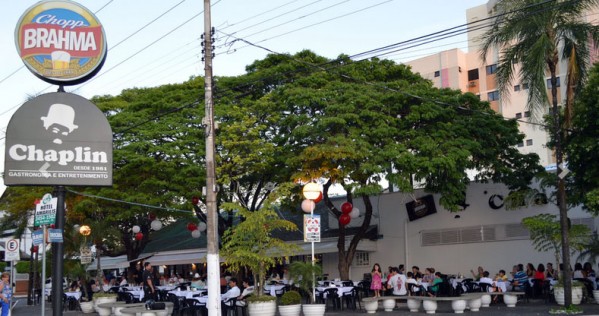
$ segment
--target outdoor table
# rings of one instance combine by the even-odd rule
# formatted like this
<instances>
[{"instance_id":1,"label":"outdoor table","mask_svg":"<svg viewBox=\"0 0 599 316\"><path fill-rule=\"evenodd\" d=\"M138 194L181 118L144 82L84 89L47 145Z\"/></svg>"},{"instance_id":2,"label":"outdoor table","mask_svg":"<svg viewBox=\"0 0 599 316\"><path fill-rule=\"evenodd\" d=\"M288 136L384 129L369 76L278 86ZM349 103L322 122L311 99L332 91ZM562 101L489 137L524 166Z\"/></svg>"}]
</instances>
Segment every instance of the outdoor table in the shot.
<instances>
[{"instance_id":1,"label":"outdoor table","mask_svg":"<svg viewBox=\"0 0 599 316\"><path fill-rule=\"evenodd\" d=\"M337 293L341 298L345 293L349 292L355 288L353 287L340 287L331 286L327 287L316 287L316 289L318 292L322 292L327 289L331 288L335 288L337 289ZM325 297L322 298L326 298L326 295Z\"/></svg>"},{"instance_id":2,"label":"outdoor table","mask_svg":"<svg viewBox=\"0 0 599 316\"><path fill-rule=\"evenodd\" d=\"M69 297L73 297L77 300L79 300L81 297L81 292L79 291L77 292L65 292L64 294Z\"/></svg>"},{"instance_id":3,"label":"outdoor table","mask_svg":"<svg viewBox=\"0 0 599 316\"><path fill-rule=\"evenodd\" d=\"M207 290L173 290L168 292L169 293L173 294L179 297L184 297L188 299L192 298L196 295L205 295L207 292Z\"/></svg>"}]
</instances>

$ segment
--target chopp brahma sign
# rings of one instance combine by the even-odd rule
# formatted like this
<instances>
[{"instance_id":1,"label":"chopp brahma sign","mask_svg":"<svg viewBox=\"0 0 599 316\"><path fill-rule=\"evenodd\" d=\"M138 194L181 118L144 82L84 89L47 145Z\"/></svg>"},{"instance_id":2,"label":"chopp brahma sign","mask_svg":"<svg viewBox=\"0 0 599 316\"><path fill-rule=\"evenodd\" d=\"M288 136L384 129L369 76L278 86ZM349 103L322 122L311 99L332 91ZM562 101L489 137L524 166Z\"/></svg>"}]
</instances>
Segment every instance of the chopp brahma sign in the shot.
<instances>
[{"instance_id":1,"label":"chopp brahma sign","mask_svg":"<svg viewBox=\"0 0 599 316\"><path fill-rule=\"evenodd\" d=\"M108 186L112 185L112 130L104 114L92 103L83 97L69 93L60 92L41 95L25 103L13 114L6 131L4 181L5 185L69 185Z\"/></svg>"},{"instance_id":2,"label":"chopp brahma sign","mask_svg":"<svg viewBox=\"0 0 599 316\"><path fill-rule=\"evenodd\" d=\"M104 31L101 24L94 14L81 5L71 1L43 1L31 7L21 16L15 31L15 40L18 52L25 65L37 76L43 80L53 84L62 85L71 85L83 82L95 75L100 69L105 61L107 49Z\"/></svg>"}]
</instances>

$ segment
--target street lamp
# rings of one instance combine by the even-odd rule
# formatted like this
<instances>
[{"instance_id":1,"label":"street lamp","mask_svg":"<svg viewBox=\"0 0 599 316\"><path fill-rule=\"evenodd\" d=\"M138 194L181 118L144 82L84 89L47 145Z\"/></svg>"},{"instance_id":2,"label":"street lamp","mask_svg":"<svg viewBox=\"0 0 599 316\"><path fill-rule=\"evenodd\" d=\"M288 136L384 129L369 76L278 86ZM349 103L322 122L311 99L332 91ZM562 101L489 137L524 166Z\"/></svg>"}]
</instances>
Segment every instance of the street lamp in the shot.
<instances>
[{"instance_id":1,"label":"street lamp","mask_svg":"<svg viewBox=\"0 0 599 316\"><path fill-rule=\"evenodd\" d=\"M315 205L314 201L320 197L322 193L322 185L312 182L306 184L303 188L303 196L312 203L309 203L310 209L310 214L311 220L313 220ZM312 267L314 267L315 263L314 244L314 240L315 239L311 238L311 253ZM314 271L313 269L312 281L313 281L312 297L312 301L315 302L315 284L316 286Z\"/></svg>"},{"instance_id":2,"label":"street lamp","mask_svg":"<svg viewBox=\"0 0 599 316\"><path fill-rule=\"evenodd\" d=\"M84 236L89 236L91 233L91 228L87 225L81 225L79 229L80 234Z\"/></svg>"}]
</instances>

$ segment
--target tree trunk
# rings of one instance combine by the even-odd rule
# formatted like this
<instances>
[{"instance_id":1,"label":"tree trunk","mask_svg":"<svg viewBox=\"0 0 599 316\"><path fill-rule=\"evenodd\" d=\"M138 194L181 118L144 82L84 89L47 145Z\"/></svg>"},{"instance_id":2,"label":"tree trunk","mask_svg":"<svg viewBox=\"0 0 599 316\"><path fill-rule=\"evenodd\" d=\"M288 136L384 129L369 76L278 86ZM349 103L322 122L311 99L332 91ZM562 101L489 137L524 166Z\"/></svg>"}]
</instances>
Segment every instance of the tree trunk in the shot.
<instances>
[{"instance_id":1,"label":"tree trunk","mask_svg":"<svg viewBox=\"0 0 599 316\"><path fill-rule=\"evenodd\" d=\"M562 171L563 153L562 143L563 143L560 127L560 118L558 105L556 67L557 67L557 53L556 51L553 60L548 63L551 76L552 113L553 117L553 129L552 133L554 138L555 145L556 165L556 173L558 177L557 186L557 201L559 209L562 244L562 254L563 270L562 270L565 295L565 306L571 305L572 301L572 281L571 277L569 241L568 212L565 187L565 181L560 176Z\"/></svg>"}]
</instances>

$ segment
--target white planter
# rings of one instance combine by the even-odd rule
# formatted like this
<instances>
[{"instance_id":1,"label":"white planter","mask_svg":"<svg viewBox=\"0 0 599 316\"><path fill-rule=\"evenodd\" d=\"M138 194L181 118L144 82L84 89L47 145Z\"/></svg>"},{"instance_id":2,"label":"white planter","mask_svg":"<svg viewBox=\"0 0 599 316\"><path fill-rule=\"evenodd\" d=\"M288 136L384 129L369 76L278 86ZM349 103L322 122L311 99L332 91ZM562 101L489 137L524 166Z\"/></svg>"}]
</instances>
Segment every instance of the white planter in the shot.
<instances>
[{"instance_id":1,"label":"white planter","mask_svg":"<svg viewBox=\"0 0 599 316\"><path fill-rule=\"evenodd\" d=\"M593 296L595 300L596 303L599 304L599 290L594 290L593 292Z\"/></svg>"},{"instance_id":2,"label":"white planter","mask_svg":"<svg viewBox=\"0 0 599 316\"><path fill-rule=\"evenodd\" d=\"M503 299L507 307L516 307L517 301L517 296L515 295L508 294L504 294Z\"/></svg>"},{"instance_id":3,"label":"white planter","mask_svg":"<svg viewBox=\"0 0 599 316\"><path fill-rule=\"evenodd\" d=\"M492 296L488 294L484 294L482 295L481 296L481 301L482 307L489 307L492 300L491 297Z\"/></svg>"},{"instance_id":4,"label":"white planter","mask_svg":"<svg viewBox=\"0 0 599 316\"><path fill-rule=\"evenodd\" d=\"M476 312L478 312L479 311L481 306L482 306L482 301L480 297L476 298L474 298L469 301L469 306L471 311Z\"/></svg>"},{"instance_id":5,"label":"white planter","mask_svg":"<svg viewBox=\"0 0 599 316\"><path fill-rule=\"evenodd\" d=\"M386 312L392 312L396 305L396 301L395 298L390 298L392 299L384 299L383 302L383 307Z\"/></svg>"},{"instance_id":6,"label":"white planter","mask_svg":"<svg viewBox=\"0 0 599 316\"><path fill-rule=\"evenodd\" d=\"M579 305L581 302L583 294L582 295L583 291L582 287L573 287L572 290L572 304L577 305ZM558 305L562 305L562 307L565 303L564 288L562 287L554 287L554 296L556 301Z\"/></svg>"},{"instance_id":7,"label":"white planter","mask_svg":"<svg viewBox=\"0 0 599 316\"><path fill-rule=\"evenodd\" d=\"M114 297L98 297L93 299L95 312L96 311L100 316L110 316L112 313L112 308L104 308L98 307L99 304L108 303L115 303L116 301L116 296Z\"/></svg>"},{"instance_id":8,"label":"white planter","mask_svg":"<svg viewBox=\"0 0 599 316\"><path fill-rule=\"evenodd\" d=\"M303 304L302 307L303 312L304 316L323 316L325 312L326 306L325 304Z\"/></svg>"},{"instance_id":9,"label":"white planter","mask_svg":"<svg viewBox=\"0 0 599 316\"><path fill-rule=\"evenodd\" d=\"M94 312L94 307L93 302L81 302L80 305L82 313L86 314Z\"/></svg>"},{"instance_id":10,"label":"white planter","mask_svg":"<svg viewBox=\"0 0 599 316\"><path fill-rule=\"evenodd\" d=\"M367 313L370 314L376 313L376 312L378 308L378 302L377 300L373 300L371 301L365 301L364 303L364 307ZM304 313L305 315L305 311L304 309Z\"/></svg>"},{"instance_id":11,"label":"white planter","mask_svg":"<svg viewBox=\"0 0 599 316\"><path fill-rule=\"evenodd\" d=\"M452 303L452 307L454 311L454 313L464 313L464 311L467 305L466 300L453 300Z\"/></svg>"},{"instance_id":12,"label":"white planter","mask_svg":"<svg viewBox=\"0 0 599 316\"><path fill-rule=\"evenodd\" d=\"M424 300L423 303L423 308L427 314L435 314L435 313L437 309L437 303L436 301Z\"/></svg>"},{"instance_id":13,"label":"white planter","mask_svg":"<svg viewBox=\"0 0 599 316\"><path fill-rule=\"evenodd\" d=\"M279 314L282 316L299 316L301 312L301 304L297 304L295 305L282 305L278 307L279 309Z\"/></svg>"},{"instance_id":14,"label":"white planter","mask_svg":"<svg viewBox=\"0 0 599 316\"><path fill-rule=\"evenodd\" d=\"M273 301L263 302L254 302L248 303L248 312L250 316L274 316L276 313L276 302L274 299Z\"/></svg>"},{"instance_id":15,"label":"white planter","mask_svg":"<svg viewBox=\"0 0 599 316\"><path fill-rule=\"evenodd\" d=\"M411 313L412 312L418 312L419 310L421 305L421 301L419 300L412 299L408 298L407 301L407 305Z\"/></svg>"}]
</instances>

